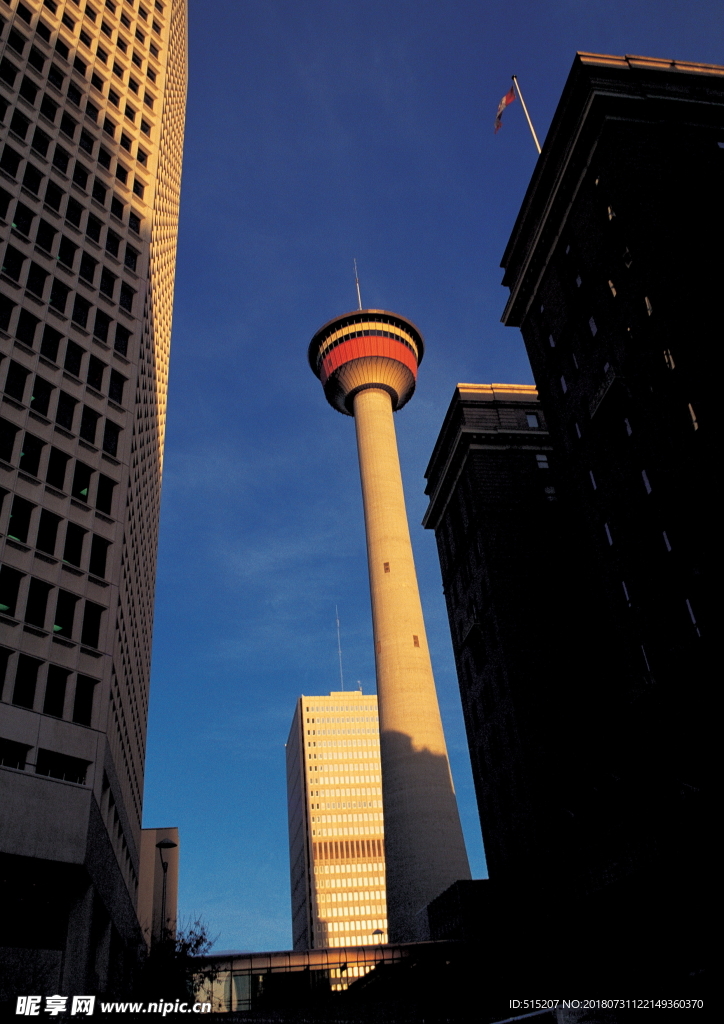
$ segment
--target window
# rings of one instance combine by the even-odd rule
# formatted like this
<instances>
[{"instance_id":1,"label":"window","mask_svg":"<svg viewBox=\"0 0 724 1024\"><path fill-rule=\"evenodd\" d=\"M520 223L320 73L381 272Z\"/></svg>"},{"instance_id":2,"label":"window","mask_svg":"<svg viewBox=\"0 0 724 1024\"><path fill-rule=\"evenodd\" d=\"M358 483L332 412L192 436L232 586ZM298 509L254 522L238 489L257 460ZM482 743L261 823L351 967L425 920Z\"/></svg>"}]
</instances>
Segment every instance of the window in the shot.
<instances>
[{"instance_id":1,"label":"window","mask_svg":"<svg viewBox=\"0 0 724 1024\"><path fill-rule=\"evenodd\" d=\"M100 414L86 406L83 406L79 436L91 444L95 444L96 440L97 425Z\"/></svg>"},{"instance_id":2,"label":"window","mask_svg":"<svg viewBox=\"0 0 724 1024\"><path fill-rule=\"evenodd\" d=\"M126 380L116 369L111 369L110 380L108 395L109 399L120 405L123 403L123 397L124 387Z\"/></svg>"},{"instance_id":3,"label":"window","mask_svg":"<svg viewBox=\"0 0 724 1024\"><path fill-rule=\"evenodd\" d=\"M132 55L132 61L137 67L142 68L142 60L141 56L134 51Z\"/></svg>"},{"instance_id":4,"label":"window","mask_svg":"<svg viewBox=\"0 0 724 1024\"><path fill-rule=\"evenodd\" d=\"M98 157L98 161L101 165L107 169L110 169L111 163L111 155L104 147L100 147Z\"/></svg>"},{"instance_id":5,"label":"window","mask_svg":"<svg viewBox=\"0 0 724 1024\"><path fill-rule=\"evenodd\" d=\"M47 156L49 145L51 140L49 135L40 128L36 127L33 137L32 144L32 148L44 157Z\"/></svg>"},{"instance_id":6,"label":"window","mask_svg":"<svg viewBox=\"0 0 724 1024\"><path fill-rule=\"evenodd\" d=\"M88 766L90 762L74 757L39 748L37 753L36 774L58 779L81 785L85 784ZM50 0L44 0L46 4Z\"/></svg>"},{"instance_id":7,"label":"window","mask_svg":"<svg viewBox=\"0 0 724 1024\"><path fill-rule=\"evenodd\" d=\"M8 370L4 389L6 394L20 402L23 402L26 382L28 376L30 371L11 359Z\"/></svg>"},{"instance_id":8,"label":"window","mask_svg":"<svg viewBox=\"0 0 724 1024\"><path fill-rule=\"evenodd\" d=\"M139 148L137 150L137 159L142 165L147 166L148 154Z\"/></svg>"},{"instance_id":9,"label":"window","mask_svg":"<svg viewBox=\"0 0 724 1024\"><path fill-rule=\"evenodd\" d=\"M59 718L63 718L67 681L71 671L54 665L48 665L47 678L43 710L44 714Z\"/></svg>"},{"instance_id":10,"label":"window","mask_svg":"<svg viewBox=\"0 0 724 1024\"><path fill-rule=\"evenodd\" d=\"M79 273L80 278L93 285L94 276L98 261L85 252L82 252Z\"/></svg>"},{"instance_id":11,"label":"window","mask_svg":"<svg viewBox=\"0 0 724 1024\"><path fill-rule=\"evenodd\" d=\"M23 176L23 186L34 195L38 195L43 178L42 174L35 166L28 162Z\"/></svg>"},{"instance_id":12,"label":"window","mask_svg":"<svg viewBox=\"0 0 724 1024\"><path fill-rule=\"evenodd\" d=\"M97 535L93 535L91 545L91 551L89 565L89 571L91 574L101 578L105 577L106 573L107 554L110 542Z\"/></svg>"},{"instance_id":13,"label":"window","mask_svg":"<svg viewBox=\"0 0 724 1024\"><path fill-rule=\"evenodd\" d=\"M161 27L159 23L155 20L154 20L152 24L153 31L160 35L161 32Z\"/></svg>"},{"instance_id":14,"label":"window","mask_svg":"<svg viewBox=\"0 0 724 1024\"><path fill-rule=\"evenodd\" d=\"M118 444L121 428L110 420L106 420L105 425L102 449L111 456L117 456Z\"/></svg>"},{"instance_id":15,"label":"window","mask_svg":"<svg viewBox=\"0 0 724 1024\"><path fill-rule=\"evenodd\" d=\"M112 69L114 75L122 80L124 73L124 68L116 62L114 61Z\"/></svg>"},{"instance_id":16,"label":"window","mask_svg":"<svg viewBox=\"0 0 724 1024\"><path fill-rule=\"evenodd\" d=\"M150 137L151 127L149 123L142 118L140 126L143 133Z\"/></svg>"},{"instance_id":17,"label":"window","mask_svg":"<svg viewBox=\"0 0 724 1024\"><path fill-rule=\"evenodd\" d=\"M81 643L90 647L97 648L99 644L100 629L104 608L90 601L86 601L85 606L81 638Z\"/></svg>"},{"instance_id":18,"label":"window","mask_svg":"<svg viewBox=\"0 0 724 1024\"><path fill-rule=\"evenodd\" d=\"M82 129L79 141L79 147L85 152L92 156L95 139L84 129Z\"/></svg>"},{"instance_id":19,"label":"window","mask_svg":"<svg viewBox=\"0 0 724 1024\"><path fill-rule=\"evenodd\" d=\"M135 272L137 269L137 265L139 252L129 245L127 243L125 251L124 263L127 268Z\"/></svg>"},{"instance_id":20,"label":"window","mask_svg":"<svg viewBox=\"0 0 724 1024\"><path fill-rule=\"evenodd\" d=\"M39 413L43 416L47 416L52 391L56 388L42 377L36 376L32 389L31 402L31 407L33 411Z\"/></svg>"},{"instance_id":21,"label":"window","mask_svg":"<svg viewBox=\"0 0 724 1024\"><path fill-rule=\"evenodd\" d=\"M152 96L147 89L144 94L144 104L153 110L155 100L153 96Z\"/></svg>"},{"instance_id":22,"label":"window","mask_svg":"<svg viewBox=\"0 0 724 1024\"><path fill-rule=\"evenodd\" d=\"M47 443L29 433L26 433L24 438L20 455L19 466L21 470L37 478L42 450Z\"/></svg>"},{"instance_id":23,"label":"window","mask_svg":"<svg viewBox=\"0 0 724 1024\"><path fill-rule=\"evenodd\" d=\"M45 203L52 209L56 211L60 211L60 206L64 193L60 187L54 181L49 181L47 185L45 197Z\"/></svg>"},{"instance_id":24,"label":"window","mask_svg":"<svg viewBox=\"0 0 724 1024\"><path fill-rule=\"evenodd\" d=\"M114 14L116 10L116 4L111 1L113 0L105 0L105 4L106 8L110 10Z\"/></svg>"},{"instance_id":25,"label":"window","mask_svg":"<svg viewBox=\"0 0 724 1024\"><path fill-rule=\"evenodd\" d=\"M67 430L72 431L75 408L78 403L76 399L61 390L59 395L56 413L56 421L59 425Z\"/></svg>"},{"instance_id":26,"label":"window","mask_svg":"<svg viewBox=\"0 0 724 1024\"><path fill-rule=\"evenodd\" d=\"M12 704L29 709L33 708L37 683L37 675L42 662L27 655L20 654L18 660L15 683L12 698Z\"/></svg>"},{"instance_id":27,"label":"window","mask_svg":"<svg viewBox=\"0 0 724 1024\"><path fill-rule=\"evenodd\" d=\"M32 16L32 12L23 4L19 2L17 9L17 15L25 21L30 26Z\"/></svg>"},{"instance_id":28,"label":"window","mask_svg":"<svg viewBox=\"0 0 724 1024\"><path fill-rule=\"evenodd\" d=\"M112 510L113 490L116 485L114 481L103 474L99 474L96 498L96 507L101 512L110 515Z\"/></svg>"},{"instance_id":29,"label":"window","mask_svg":"<svg viewBox=\"0 0 724 1024\"><path fill-rule=\"evenodd\" d=\"M126 55L128 48L128 43L118 34L116 43L117 47Z\"/></svg>"},{"instance_id":30,"label":"window","mask_svg":"<svg viewBox=\"0 0 724 1024\"><path fill-rule=\"evenodd\" d=\"M156 10L163 14L164 8L163 4L159 0L155 0L155 6Z\"/></svg>"},{"instance_id":31,"label":"window","mask_svg":"<svg viewBox=\"0 0 724 1024\"><path fill-rule=\"evenodd\" d=\"M130 153L132 140L124 133L122 133L120 141L121 146Z\"/></svg>"},{"instance_id":32,"label":"window","mask_svg":"<svg viewBox=\"0 0 724 1024\"><path fill-rule=\"evenodd\" d=\"M74 723L89 726L91 725L94 694L97 680L79 674L77 677L73 709L72 719Z\"/></svg>"},{"instance_id":33,"label":"window","mask_svg":"<svg viewBox=\"0 0 724 1024\"><path fill-rule=\"evenodd\" d=\"M89 171L81 164L77 160L73 174L73 180L80 188L84 190L86 189L89 176Z\"/></svg>"},{"instance_id":34,"label":"window","mask_svg":"<svg viewBox=\"0 0 724 1024\"><path fill-rule=\"evenodd\" d=\"M107 22L103 21L101 25L101 31L105 34L110 38L112 38L112 31L111 27Z\"/></svg>"},{"instance_id":35,"label":"window","mask_svg":"<svg viewBox=\"0 0 724 1024\"><path fill-rule=\"evenodd\" d=\"M12 116L10 126L11 130L24 141L25 141L30 124L30 122L28 118L18 110L15 110Z\"/></svg>"},{"instance_id":36,"label":"window","mask_svg":"<svg viewBox=\"0 0 724 1024\"><path fill-rule=\"evenodd\" d=\"M88 501L89 491L93 470L81 462L76 461L71 490L72 496L86 502Z\"/></svg>"},{"instance_id":37,"label":"window","mask_svg":"<svg viewBox=\"0 0 724 1024\"><path fill-rule=\"evenodd\" d=\"M21 270L26 257L11 245L7 245L2 266L2 272L16 283L19 279Z\"/></svg>"},{"instance_id":38,"label":"window","mask_svg":"<svg viewBox=\"0 0 724 1024\"><path fill-rule=\"evenodd\" d=\"M110 102L114 105L118 107L120 98L118 94L112 89L109 89L109 93L108 95Z\"/></svg>"},{"instance_id":39,"label":"window","mask_svg":"<svg viewBox=\"0 0 724 1024\"><path fill-rule=\"evenodd\" d=\"M72 270L75 256L79 246L63 235L61 239L58 251L58 259L60 263Z\"/></svg>"},{"instance_id":40,"label":"window","mask_svg":"<svg viewBox=\"0 0 724 1024\"><path fill-rule=\"evenodd\" d=\"M66 526L66 533L63 554L63 561L76 567L80 566L82 557L83 540L87 531L78 525L70 522Z\"/></svg>"},{"instance_id":41,"label":"window","mask_svg":"<svg viewBox=\"0 0 724 1024\"><path fill-rule=\"evenodd\" d=\"M75 595L63 590L59 590L57 599L56 610L54 619L53 632L58 635L69 638L72 636L75 614L76 605L79 598Z\"/></svg>"},{"instance_id":42,"label":"window","mask_svg":"<svg viewBox=\"0 0 724 1024\"><path fill-rule=\"evenodd\" d=\"M5 190L0 188L0 218L4 219L7 215L9 204L13 196Z\"/></svg>"},{"instance_id":43,"label":"window","mask_svg":"<svg viewBox=\"0 0 724 1024\"><path fill-rule=\"evenodd\" d=\"M121 23L130 30L131 26L130 18L125 13L121 13L120 18Z\"/></svg>"},{"instance_id":44,"label":"window","mask_svg":"<svg viewBox=\"0 0 724 1024\"><path fill-rule=\"evenodd\" d=\"M111 200L111 213L118 218L121 219L123 215L124 205L122 201L115 196L113 196Z\"/></svg>"},{"instance_id":45,"label":"window","mask_svg":"<svg viewBox=\"0 0 724 1024\"><path fill-rule=\"evenodd\" d=\"M103 92L104 82L97 74L93 73L91 77L91 83L98 91Z\"/></svg>"},{"instance_id":46,"label":"window","mask_svg":"<svg viewBox=\"0 0 724 1024\"><path fill-rule=\"evenodd\" d=\"M527 413L526 416L527 426L531 429L538 429L540 425L538 415L534 413Z\"/></svg>"},{"instance_id":47,"label":"window","mask_svg":"<svg viewBox=\"0 0 724 1024\"><path fill-rule=\"evenodd\" d=\"M22 203L18 201L12 223L12 226L22 234L29 237L32 224L35 214L27 207Z\"/></svg>"},{"instance_id":48,"label":"window","mask_svg":"<svg viewBox=\"0 0 724 1024\"><path fill-rule=\"evenodd\" d=\"M117 126L109 119L105 117L103 125L103 131L110 136L115 138L115 131Z\"/></svg>"},{"instance_id":49,"label":"window","mask_svg":"<svg viewBox=\"0 0 724 1024\"><path fill-rule=\"evenodd\" d=\"M23 574L4 565L0 569L0 612L13 616L15 612L19 587Z\"/></svg>"},{"instance_id":50,"label":"window","mask_svg":"<svg viewBox=\"0 0 724 1024\"><path fill-rule=\"evenodd\" d=\"M142 44L145 43L145 34L142 32L137 28L135 32L135 38L139 40Z\"/></svg>"},{"instance_id":51,"label":"window","mask_svg":"<svg viewBox=\"0 0 724 1024\"><path fill-rule=\"evenodd\" d=\"M98 46L96 52L97 57L103 64L107 63L108 58L108 54L102 47Z\"/></svg>"},{"instance_id":52,"label":"window","mask_svg":"<svg viewBox=\"0 0 724 1024\"><path fill-rule=\"evenodd\" d=\"M102 226L102 223L100 219L91 213L89 213L87 222L86 231L87 236L96 242L100 242L100 234Z\"/></svg>"},{"instance_id":53,"label":"window","mask_svg":"<svg viewBox=\"0 0 724 1024\"><path fill-rule=\"evenodd\" d=\"M136 293L129 285L122 281L120 293L119 303L122 308L129 312L133 312L133 300Z\"/></svg>"},{"instance_id":54,"label":"window","mask_svg":"<svg viewBox=\"0 0 724 1024\"><path fill-rule=\"evenodd\" d=\"M48 72L48 81L59 89L62 88L65 76L55 64L52 64Z\"/></svg>"},{"instance_id":55,"label":"window","mask_svg":"<svg viewBox=\"0 0 724 1024\"><path fill-rule=\"evenodd\" d=\"M141 233L140 232L141 224L141 217L132 210L129 215L129 228L137 234Z\"/></svg>"},{"instance_id":56,"label":"window","mask_svg":"<svg viewBox=\"0 0 724 1024\"><path fill-rule=\"evenodd\" d=\"M35 544L39 551L43 551L49 555L55 555L55 545L57 541L57 528L60 523L60 516L54 514L46 509L41 509L40 516L40 522L38 525L38 535ZM51 451L55 452L57 450L53 449Z\"/></svg>"},{"instance_id":57,"label":"window","mask_svg":"<svg viewBox=\"0 0 724 1024\"><path fill-rule=\"evenodd\" d=\"M7 41L7 45L15 51L18 55L22 56L26 45L27 45L27 40L19 33L15 29L11 29L8 35Z\"/></svg>"},{"instance_id":58,"label":"window","mask_svg":"<svg viewBox=\"0 0 724 1024\"><path fill-rule=\"evenodd\" d=\"M20 154L11 147L6 144L4 148L2 156L0 159L0 166L11 178L15 178L22 158Z\"/></svg>"},{"instance_id":59,"label":"window","mask_svg":"<svg viewBox=\"0 0 724 1024\"><path fill-rule=\"evenodd\" d=\"M15 437L19 429L18 427L1 418L0 419L0 459L6 462L12 462L13 450L14 449Z\"/></svg>"},{"instance_id":60,"label":"window","mask_svg":"<svg viewBox=\"0 0 724 1024\"><path fill-rule=\"evenodd\" d=\"M34 105L39 90L32 80L25 76L24 76L18 93L32 105ZM41 113L45 113L43 106L45 105L44 100L41 104ZM47 106L50 106L50 100Z\"/></svg>"},{"instance_id":61,"label":"window","mask_svg":"<svg viewBox=\"0 0 724 1024\"><path fill-rule=\"evenodd\" d=\"M36 69L39 73L43 72L46 60L43 54L33 45L28 56L28 63Z\"/></svg>"},{"instance_id":62,"label":"window","mask_svg":"<svg viewBox=\"0 0 724 1024\"><path fill-rule=\"evenodd\" d=\"M116 324L116 329L114 343L114 349L121 355L125 357L128 352L128 345L131 335L131 331L120 324Z\"/></svg>"},{"instance_id":63,"label":"window","mask_svg":"<svg viewBox=\"0 0 724 1024\"><path fill-rule=\"evenodd\" d=\"M133 123L135 123L135 119L137 112L130 104L126 104L125 109L125 116Z\"/></svg>"},{"instance_id":64,"label":"window","mask_svg":"<svg viewBox=\"0 0 724 1024\"><path fill-rule=\"evenodd\" d=\"M53 362L57 360L58 347L62 336L59 332L47 324L44 329L43 337L41 343L41 354Z\"/></svg>"},{"instance_id":65,"label":"window","mask_svg":"<svg viewBox=\"0 0 724 1024\"><path fill-rule=\"evenodd\" d=\"M25 612L25 622L43 629L45 625L46 611L49 592L52 588L52 585L35 578L31 578Z\"/></svg>"},{"instance_id":66,"label":"window","mask_svg":"<svg viewBox=\"0 0 724 1024\"><path fill-rule=\"evenodd\" d=\"M127 184L128 175L128 171L119 161L116 166L115 174L116 178L122 182L123 184Z\"/></svg>"},{"instance_id":67,"label":"window","mask_svg":"<svg viewBox=\"0 0 724 1024\"><path fill-rule=\"evenodd\" d=\"M25 770L26 765L27 753L31 749L29 745L5 739L0 739L0 765L19 770Z\"/></svg>"},{"instance_id":68,"label":"window","mask_svg":"<svg viewBox=\"0 0 724 1024\"><path fill-rule=\"evenodd\" d=\"M548 455L544 453L537 453L535 457L537 465L539 469L549 469Z\"/></svg>"},{"instance_id":69,"label":"window","mask_svg":"<svg viewBox=\"0 0 724 1024\"><path fill-rule=\"evenodd\" d=\"M61 20L64 25L70 29L74 31L75 22L67 13L63 13Z\"/></svg>"},{"instance_id":70,"label":"window","mask_svg":"<svg viewBox=\"0 0 724 1024\"><path fill-rule=\"evenodd\" d=\"M107 192L107 188L103 182L99 179L95 177L92 190L92 198L102 205L105 205Z\"/></svg>"},{"instance_id":71,"label":"window","mask_svg":"<svg viewBox=\"0 0 724 1024\"><path fill-rule=\"evenodd\" d=\"M24 543L27 541L31 518L35 505L16 495L13 499L10 517L8 524L8 537L19 542Z\"/></svg>"},{"instance_id":72,"label":"window","mask_svg":"<svg viewBox=\"0 0 724 1024\"><path fill-rule=\"evenodd\" d=\"M19 69L6 58L3 58L0 64L0 78L8 84L12 88L14 85Z\"/></svg>"},{"instance_id":73,"label":"window","mask_svg":"<svg viewBox=\"0 0 724 1024\"><path fill-rule=\"evenodd\" d=\"M46 281L49 276L49 273L33 261L31 263L26 284L27 290L42 300Z\"/></svg>"},{"instance_id":74,"label":"window","mask_svg":"<svg viewBox=\"0 0 724 1024\"><path fill-rule=\"evenodd\" d=\"M97 18L97 12L90 7L91 6L86 5L85 10L85 14L91 21L95 23Z\"/></svg>"},{"instance_id":75,"label":"window","mask_svg":"<svg viewBox=\"0 0 724 1024\"><path fill-rule=\"evenodd\" d=\"M135 178L133 184L133 193L139 197L139 198L143 199L145 190L145 185L137 178Z\"/></svg>"},{"instance_id":76,"label":"window","mask_svg":"<svg viewBox=\"0 0 724 1024\"><path fill-rule=\"evenodd\" d=\"M56 144L52 162L55 167L64 174L67 172L70 158L70 154L62 147L58 144Z\"/></svg>"},{"instance_id":77,"label":"window","mask_svg":"<svg viewBox=\"0 0 724 1024\"><path fill-rule=\"evenodd\" d=\"M87 384L98 391L102 390L104 372L107 368L106 364L95 356L91 355L89 361L87 376Z\"/></svg>"},{"instance_id":78,"label":"window","mask_svg":"<svg viewBox=\"0 0 724 1024\"><path fill-rule=\"evenodd\" d=\"M90 48L92 40L90 35L85 31L81 29L80 34L80 41L89 48Z\"/></svg>"},{"instance_id":79,"label":"window","mask_svg":"<svg viewBox=\"0 0 724 1024\"><path fill-rule=\"evenodd\" d=\"M92 305L86 299L79 295L75 296L72 318L72 321L83 329L86 329L89 312Z\"/></svg>"},{"instance_id":80,"label":"window","mask_svg":"<svg viewBox=\"0 0 724 1024\"><path fill-rule=\"evenodd\" d=\"M47 95L41 100L40 112L49 120L54 123L59 108L58 104Z\"/></svg>"},{"instance_id":81,"label":"window","mask_svg":"<svg viewBox=\"0 0 724 1024\"><path fill-rule=\"evenodd\" d=\"M105 343L108 343L108 331L112 320L106 313L97 308L96 312L94 328L93 332L95 337Z\"/></svg>"},{"instance_id":82,"label":"window","mask_svg":"<svg viewBox=\"0 0 724 1024\"><path fill-rule=\"evenodd\" d=\"M79 107L82 99L82 93L75 84L71 82L68 87L67 94L68 99L77 107Z\"/></svg>"},{"instance_id":83,"label":"window","mask_svg":"<svg viewBox=\"0 0 724 1024\"><path fill-rule=\"evenodd\" d=\"M149 80L155 83L157 78L156 72L152 68L148 67L147 72L147 76Z\"/></svg>"},{"instance_id":84,"label":"window","mask_svg":"<svg viewBox=\"0 0 724 1024\"><path fill-rule=\"evenodd\" d=\"M139 8L139 17L140 17L145 21L149 20L148 19L148 13L142 6L140 7Z\"/></svg>"},{"instance_id":85,"label":"window","mask_svg":"<svg viewBox=\"0 0 724 1024\"><path fill-rule=\"evenodd\" d=\"M30 348L32 348L34 344L35 333L39 319L27 310L21 308L16 329L16 337Z\"/></svg>"},{"instance_id":86,"label":"window","mask_svg":"<svg viewBox=\"0 0 724 1024\"><path fill-rule=\"evenodd\" d=\"M113 298L113 293L117 279L117 276L112 273L108 268L103 267L101 272L100 283L100 292L110 298Z\"/></svg>"},{"instance_id":87,"label":"window","mask_svg":"<svg viewBox=\"0 0 724 1024\"><path fill-rule=\"evenodd\" d=\"M64 369L76 377L80 377L81 371L82 360L85 353L84 349L73 341L69 340L67 344L64 365Z\"/></svg>"},{"instance_id":88,"label":"window","mask_svg":"<svg viewBox=\"0 0 724 1024\"><path fill-rule=\"evenodd\" d=\"M51 486L61 491L64 491L67 464L71 457L53 446L50 452L46 477L46 482Z\"/></svg>"}]
</instances>

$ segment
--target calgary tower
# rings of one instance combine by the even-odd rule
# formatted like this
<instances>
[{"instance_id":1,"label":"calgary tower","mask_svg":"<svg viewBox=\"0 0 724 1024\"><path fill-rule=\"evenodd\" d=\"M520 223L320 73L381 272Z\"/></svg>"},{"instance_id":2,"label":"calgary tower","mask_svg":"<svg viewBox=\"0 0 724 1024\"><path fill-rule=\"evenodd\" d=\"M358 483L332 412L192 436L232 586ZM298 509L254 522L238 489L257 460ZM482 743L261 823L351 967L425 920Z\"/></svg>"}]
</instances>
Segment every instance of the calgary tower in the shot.
<instances>
[{"instance_id":1,"label":"calgary tower","mask_svg":"<svg viewBox=\"0 0 724 1024\"><path fill-rule=\"evenodd\" d=\"M424 908L451 884L470 875L431 666L406 513L393 416L412 396L424 350L423 337L411 321L385 310L360 309L328 322L316 332L309 346L309 362L334 409L355 419L366 531L380 724L389 936L391 942L417 941L429 938Z\"/></svg>"}]
</instances>

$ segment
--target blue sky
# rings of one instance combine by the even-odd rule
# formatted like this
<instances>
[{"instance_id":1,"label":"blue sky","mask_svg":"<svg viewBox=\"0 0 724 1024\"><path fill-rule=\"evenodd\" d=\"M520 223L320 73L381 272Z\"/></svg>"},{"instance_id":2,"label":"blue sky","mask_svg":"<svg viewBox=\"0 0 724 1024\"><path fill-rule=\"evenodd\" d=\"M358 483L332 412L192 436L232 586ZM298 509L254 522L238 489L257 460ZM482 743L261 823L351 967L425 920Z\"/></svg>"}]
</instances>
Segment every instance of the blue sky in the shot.
<instances>
[{"instance_id":1,"label":"blue sky","mask_svg":"<svg viewBox=\"0 0 724 1024\"><path fill-rule=\"evenodd\" d=\"M419 525L426 507L423 474L456 382L533 382L520 335L499 324L505 299L499 262L537 157L518 103L506 110L502 131L492 133L496 106L517 73L540 138L544 138L576 50L638 54L714 63L721 61L722 9L708 0L287 0L190 0L190 73L157 590L144 820L146 826L178 825L181 832L181 917L203 916L220 949L283 949L291 946L284 750L296 698L339 688L334 607L339 606L346 680L375 690L362 513L352 420L331 410L305 360L308 341L321 323L356 306L351 259L358 259L364 305L397 311L413 320L424 334L428 348L414 399L396 419L413 543L443 717L474 877L483 877L485 868L434 538Z\"/></svg>"}]
</instances>

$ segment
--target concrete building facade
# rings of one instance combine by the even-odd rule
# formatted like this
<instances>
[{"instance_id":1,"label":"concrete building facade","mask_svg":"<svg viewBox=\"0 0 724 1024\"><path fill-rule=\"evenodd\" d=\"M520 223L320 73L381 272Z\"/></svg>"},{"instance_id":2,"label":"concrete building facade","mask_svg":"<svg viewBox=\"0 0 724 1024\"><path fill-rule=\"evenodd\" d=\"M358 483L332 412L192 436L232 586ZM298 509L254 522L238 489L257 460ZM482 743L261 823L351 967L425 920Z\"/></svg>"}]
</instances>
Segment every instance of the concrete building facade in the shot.
<instances>
[{"instance_id":1,"label":"concrete building facade","mask_svg":"<svg viewBox=\"0 0 724 1024\"><path fill-rule=\"evenodd\" d=\"M507 907L522 896L527 907L569 912L559 938L571 963L579 956L611 967L608 976L688 981L701 976L704 960L702 918L713 879L708 865L711 697L712 584L708 579L713 547L714 423L710 361L719 321L710 297L717 293L723 263L712 225L721 218L721 175L724 156L724 67L648 58L577 54L503 259L510 296L502 320L521 329L536 383L548 465L536 468L525 433L523 396L499 394L498 387L459 385L428 469L428 526L436 530L492 883L504 887ZM577 939L595 918L596 944L580 954ZM513 432L502 415L519 419ZM621 928L623 915L636 926Z\"/></svg>"},{"instance_id":2,"label":"concrete building facade","mask_svg":"<svg viewBox=\"0 0 724 1024\"><path fill-rule=\"evenodd\" d=\"M24 991L105 992L124 989L144 942L137 916L142 803L155 571L186 87L186 3L182 0L87 3L28 0L10 3L0 2L0 234L3 240L0 285L0 385L4 390L0 415L0 659L2 690L0 709L0 850L3 913L0 962L8 979Z\"/></svg>"},{"instance_id":3,"label":"concrete building facade","mask_svg":"<svg viewBox=\"0 0 724 1024\"><path fill-rule=\"evenodd\" d=\"M378 945L387 941L387 925L383 809L378 708L376 695L364 695L359 691L342 691L323 696L300 696L286 746L293 937L294 950L304 950L355 945Z\"/></svg>"},{"instance_id":4,"label":"concrete building facade","mask_svg":"<svg viewBox=\"0 0 724 1024\"><path fill-rule=\"evenodd\" d=\"M392 413L402 407L413 394L424 345L420 331L406 318L381 310L361 310L328 321L314 336L309 347L309 365L322 382L327 399L336 410L355 419L367 543L380 723L387 875L387 897L391 942L414 941L428 938L426 905L454 882L470 875L437 699L411 545Z\"/></svg>"}]
</instances>

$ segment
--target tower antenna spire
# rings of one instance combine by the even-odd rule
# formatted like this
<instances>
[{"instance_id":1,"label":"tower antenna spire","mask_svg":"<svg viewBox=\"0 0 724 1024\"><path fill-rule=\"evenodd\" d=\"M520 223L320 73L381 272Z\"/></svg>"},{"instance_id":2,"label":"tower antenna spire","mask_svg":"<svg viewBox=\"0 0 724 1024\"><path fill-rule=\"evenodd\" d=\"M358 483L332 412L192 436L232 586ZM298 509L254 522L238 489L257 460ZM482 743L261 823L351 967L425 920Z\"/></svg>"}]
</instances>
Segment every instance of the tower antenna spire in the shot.
<instances>
[{"instance_id":1,"label":"tower antenna spire","mask_svg":"<svg viewBox=\"0 0 724 1024\"><path fill-rule=\"evenodd\" d=\"M352 260L354 264L355 280L358 304L358 309L361 311L363 307L362 306L361 294L356 261L356 257Z\"/></svg>"},{"instance_id":2,"label":"tower antenna spire","mask_svg":"<svg viewBox=\"0 0 724 1024\"><path fill-rule=\"evenodd\" d=\"M343 671L341 646L340 629L340 622L338 612L338 606L335 604L336 623L338 646L338 655L341 689L343 692L345 688L344 685Z\"/></svg>"}]
</instances>

